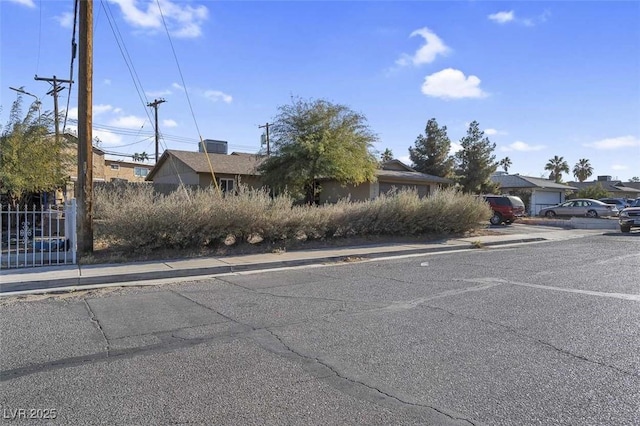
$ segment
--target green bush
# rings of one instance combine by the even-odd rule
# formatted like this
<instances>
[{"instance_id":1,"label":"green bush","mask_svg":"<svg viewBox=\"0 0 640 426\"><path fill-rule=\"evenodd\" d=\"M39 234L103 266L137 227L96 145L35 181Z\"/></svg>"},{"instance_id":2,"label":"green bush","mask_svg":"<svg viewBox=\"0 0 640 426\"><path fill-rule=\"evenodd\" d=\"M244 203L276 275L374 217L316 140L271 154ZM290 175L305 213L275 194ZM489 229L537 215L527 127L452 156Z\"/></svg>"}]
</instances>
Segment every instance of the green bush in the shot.
<instances>
[{"instance_id":1,"label":"green bush","mask_svg":"<svg viewBox=\"0 0 640 426\"><path fill-rule=\"evenodd\" d=\"M226 196L213 189L207 190L180 189L167 195L156 194L151 185L135 187L128 186L114 189L96 188L94 195L96 237L110 245L133 251L173 248L177 249L215 247L229 241L254 243L264 241L275 243L297 240L329 239L353 236L367 236L388 235L399 236L466 232L484 226L492 211L479 197L450 190L437 191L427 198L420 198L414 191L405 191L384 195L370 201L354 202L347 200L321 206L295 205L293 199L285 194L272 198L266 191L240 188L238 195Z\"/></svg>"}]
</instances>

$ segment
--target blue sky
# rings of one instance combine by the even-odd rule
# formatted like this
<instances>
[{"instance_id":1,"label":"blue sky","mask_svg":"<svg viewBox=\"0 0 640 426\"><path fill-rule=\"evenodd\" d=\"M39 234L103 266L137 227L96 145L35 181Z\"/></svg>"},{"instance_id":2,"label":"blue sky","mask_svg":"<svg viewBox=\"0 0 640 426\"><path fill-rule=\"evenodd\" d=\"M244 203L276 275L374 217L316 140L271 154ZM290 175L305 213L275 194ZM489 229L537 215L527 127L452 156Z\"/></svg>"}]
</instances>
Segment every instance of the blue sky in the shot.
<instances>
[{"instance_id":1,"label":"blue sky","mask_svg":"<svg viewBox=\"0 0 640 426\"><path fill-rule=\"evenodd\" d=\"M496 146L496 160L509 156L513 164L509 172L538 177L547 175L543 167L552 156L563 156L571 168L581 158L589 159L596 175L610 175L625 181L640 174L640 3L634 1L552 2L416 1L408 2L324 1L260 1L94 0L94 136L100 137L102 148L124 159L136 152L154 153L152 110L145 105L161 97L167 101L159 106L161 149L197 150L198 138L228 140L230 151L258 152L262 125L276 117L278 106L291 102L291 96L342 103L366 116L371 129L379 135L378 151L390 148L396 157L408 162L408 150L431 117L447 127L454 146L465 133L468 123L476 119ZM22 87L42 100L44 110L54 109L49 83L34 80L34 76L70 78L73 0L0 0L2 125L17 94L8 87ZM77 118L77 89L74 84L70 97L66 90L60 94L61 109L69 103L69 118ZM130 62L124 60L120 49L125 49ZM162 17L172 37L167 36ZM34 99L24 95L25 103Z\"/></svg>"}]
</instances>

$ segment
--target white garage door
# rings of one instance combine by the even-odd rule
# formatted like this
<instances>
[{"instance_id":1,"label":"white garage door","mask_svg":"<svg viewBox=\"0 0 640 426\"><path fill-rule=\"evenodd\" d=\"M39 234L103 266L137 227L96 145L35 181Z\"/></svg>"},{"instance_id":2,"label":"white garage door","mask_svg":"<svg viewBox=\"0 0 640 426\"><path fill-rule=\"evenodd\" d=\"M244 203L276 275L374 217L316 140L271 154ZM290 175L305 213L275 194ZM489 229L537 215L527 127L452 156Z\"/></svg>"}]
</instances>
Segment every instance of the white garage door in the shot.
<instances>
[{"instance_id":1,"label":"white garage door","mask_svg":"<svg viewBox=\"0 0 640 426\"><path fill-rule=\"evenodd\" d=\"M555 205L564 201L564 197L560 191L542 191L536 190L533 195L532 193L531 206L532 211L529 213L536 216L541 209L550 206Z\"/></svg>"}]
</instances>

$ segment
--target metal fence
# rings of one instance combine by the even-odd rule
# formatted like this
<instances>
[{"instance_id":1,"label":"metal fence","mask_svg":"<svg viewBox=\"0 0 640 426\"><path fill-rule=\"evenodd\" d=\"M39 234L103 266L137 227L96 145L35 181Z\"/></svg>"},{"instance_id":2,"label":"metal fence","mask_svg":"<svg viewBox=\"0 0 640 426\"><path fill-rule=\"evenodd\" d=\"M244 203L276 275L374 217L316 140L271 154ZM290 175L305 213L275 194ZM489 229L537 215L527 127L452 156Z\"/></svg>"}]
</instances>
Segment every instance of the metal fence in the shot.
<instances>
[{"instance_id":1,"label":"metal fence","mask_svg":"<svg viewBox=\"0 0 640 426\"><path fill-rule=\"evenodd\" d=\"M34 206L30 209L26 207L13 210L2 209L0 216L1 253L0 269L22 268L70 264L75 264L77 259L76 214L76 200L72 199L59 208L50 207L38 209Z\"/></svg>"}]
</instances>

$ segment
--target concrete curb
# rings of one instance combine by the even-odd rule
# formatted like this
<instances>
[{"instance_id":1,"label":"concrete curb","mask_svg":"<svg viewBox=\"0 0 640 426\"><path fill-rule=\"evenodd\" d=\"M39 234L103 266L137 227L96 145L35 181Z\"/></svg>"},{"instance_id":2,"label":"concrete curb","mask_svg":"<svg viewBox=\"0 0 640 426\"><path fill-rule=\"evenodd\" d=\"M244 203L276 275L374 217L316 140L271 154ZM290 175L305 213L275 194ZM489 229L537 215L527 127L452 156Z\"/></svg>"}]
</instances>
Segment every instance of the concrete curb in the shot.
<instances>
[{"instance_id":1,"label":"concrete curb","mask_svg":"<svg viewBox=\"0 0 640 426\"><path fill-rule=\"evenodd\" d=\"M536 237L522 238L499 241L483 242L476 248L472 242L446 246L390 251L378 251L361 254L329 256L247 264L242 264L196 268L153 271L112 275L82 276L77 277L3 284L0 289L0 298L7 293L37 291L41 294L43 289L54 293L59 289L71 287L79 289L86 287L114 284L113 285L154 280L198 277L252 271L311 265L326 263L337 263L349 258L371 259L418 254L423 254L480 248L485 247L546 241L546 238Z\"/></svg>"}]
</instances>

